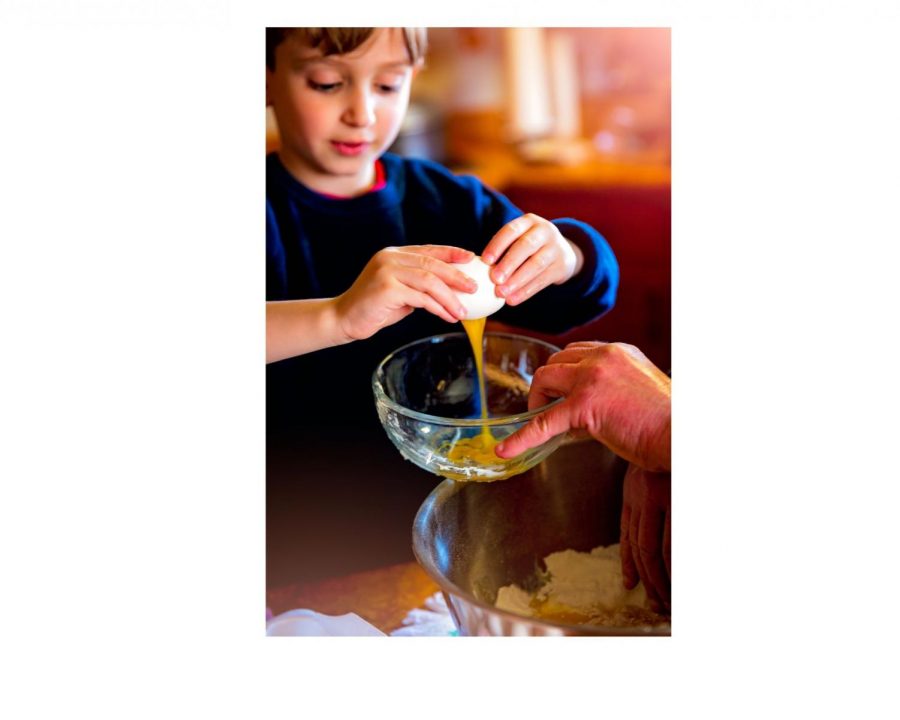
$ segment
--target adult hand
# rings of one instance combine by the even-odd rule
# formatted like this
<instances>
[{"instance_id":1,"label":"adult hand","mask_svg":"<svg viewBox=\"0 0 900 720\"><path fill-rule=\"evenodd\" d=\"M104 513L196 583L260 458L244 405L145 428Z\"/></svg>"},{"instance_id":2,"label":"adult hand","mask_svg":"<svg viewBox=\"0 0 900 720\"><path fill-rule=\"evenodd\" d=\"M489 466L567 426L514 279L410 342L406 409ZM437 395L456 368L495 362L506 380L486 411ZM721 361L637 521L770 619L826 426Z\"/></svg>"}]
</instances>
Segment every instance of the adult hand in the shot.
<instances>
[{"instance_id":1,"label":"adult hand","mask_svg":"<svg viewBox=\"0 0 900 720\"><path fill-rule=\"evenodd\" d=\"M669 473L653 473L631 464L626 472L623 491L623 503L620 528L620 551L625 588L633 589L639 581L643 582L651 608L657 613L671 614L671 482Z\"/></svg>"},{"instance_id":2,"label":"adult hand","mask_svg":"<svg viewBox=\"0 0 900 720\"><path fill-rule=\"evenodd\" d=\"M547 363L535 372L529 396L529 409L538 408L561 396L565 399L537 417L496 447L496 454L502 458L513 457L559 434L572 430L584 431L622 457L650 471L670 471L670 451L671 381L634 346L620 343L576 342L550 357Z\"/></svg>"},{"instance_id":3,"label":"adult hand","mask_svg":"<svg viewBox=\"0 0 900 720\"><path fill-rule=\"evenodd\" d=\"M494 266L491 270L491 278L497 286L495 292L498 297L504 297L507 305L515 306L551 284L561 284L570 279L583 266L583 255L578 248L564 237L552 222L534 214L529 213L512 220L499 230L483 249L482 258L485 262Z\"/></svg>"},{"instance_id":4,"label":"adult hand","mask_svg":"<svg viewBox=\"0 0 900 720\"><path fill-rule=\"evenodd\" d=\"M418 246L388 247L376 253L350 288L335 299L338 323L345 341L365 339L373 335L379 330L400 320L418 308L423 308L449 322L455 322L467 316L451 288L473 293L477 286L473 280L448 263L466 263L475 255L471 251L449 246L422 245Z\"/></svg>"}]
</instances>

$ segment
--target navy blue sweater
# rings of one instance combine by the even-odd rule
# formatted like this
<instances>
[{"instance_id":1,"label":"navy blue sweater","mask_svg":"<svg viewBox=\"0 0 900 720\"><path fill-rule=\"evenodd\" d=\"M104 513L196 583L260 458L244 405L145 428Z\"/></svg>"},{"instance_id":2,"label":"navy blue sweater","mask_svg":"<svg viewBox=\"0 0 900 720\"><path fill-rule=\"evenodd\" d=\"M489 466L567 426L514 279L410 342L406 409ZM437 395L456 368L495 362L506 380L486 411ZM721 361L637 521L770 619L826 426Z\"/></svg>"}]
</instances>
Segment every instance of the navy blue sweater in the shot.
<instances>
[{"instance_id":1,"label":"navy blue sweater","mask_svg":"<svg viewBox=\"0 0 900 720\"><path fill-rule=\"evenodd\" d=\"M337 296L348 289L374 254L383 247L416 244L454 245L479 253L504 224L524 213L472 176L457 176L437 163L385 154L382 158L387 182L383 189L351 199L333 199L312 191L293 179L274 153L267 157L267 301ZM270 430L297 421L305 424L311 414L351 413L354 423L373 425L380 434L369 384L372 371L381 359L401 345L432 334L461 331L461 325L450 324L420 309L405 319L365 340L268 365L268 418ZM585 257L584 267L578 275L563 285L548 287L518 307L503 307L493 318L504 323L556 334L594 319L613 306L618 283L618 264L606 240L590 226L569 218L553 221L564 236L578 245Z\"/></svg>"}]
</instances>

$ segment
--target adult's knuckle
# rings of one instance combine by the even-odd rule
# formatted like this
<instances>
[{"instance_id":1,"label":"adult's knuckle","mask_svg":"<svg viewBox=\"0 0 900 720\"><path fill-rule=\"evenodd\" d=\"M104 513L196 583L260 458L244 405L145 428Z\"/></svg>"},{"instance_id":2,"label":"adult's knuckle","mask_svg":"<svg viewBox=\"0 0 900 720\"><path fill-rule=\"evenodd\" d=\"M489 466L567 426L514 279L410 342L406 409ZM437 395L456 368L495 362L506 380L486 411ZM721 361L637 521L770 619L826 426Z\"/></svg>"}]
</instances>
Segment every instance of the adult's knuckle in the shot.
<instances>
[{"instance_id":1,"label":"adult's knuckle","mask_svg":"<svg viewBox=\"0 0 900 720\"><path fill-rule=\"evenodd\" d=\"M590 353L586 357L587 361L594 367L602 367L616 357L617 351L612 342L592 349Z\"/></svg>"},{"instance_id":2,"label":"adult's knuckle","mask_svg":"<svg viewBox=\"0 0 900 720\"><path fill-rule=\"evenodd\" d=\"M599 363L594 363L587 365L586 370L588 377L588 382L592 385L597 385L601 383L605 380L606 373L606 369L604 365Z\"/></svg>"},{"instance_id":3,"label":"adult's knuckle","mask_svg":"<svg viewBox=\"0 0 900 720\"><path fill-rule=\"evenodd\" d=\"M551 431L550 422L548 417L545 413L535 418L535 427L539 436L543 437L549 435Z\"/></svg>"}]
</instances>

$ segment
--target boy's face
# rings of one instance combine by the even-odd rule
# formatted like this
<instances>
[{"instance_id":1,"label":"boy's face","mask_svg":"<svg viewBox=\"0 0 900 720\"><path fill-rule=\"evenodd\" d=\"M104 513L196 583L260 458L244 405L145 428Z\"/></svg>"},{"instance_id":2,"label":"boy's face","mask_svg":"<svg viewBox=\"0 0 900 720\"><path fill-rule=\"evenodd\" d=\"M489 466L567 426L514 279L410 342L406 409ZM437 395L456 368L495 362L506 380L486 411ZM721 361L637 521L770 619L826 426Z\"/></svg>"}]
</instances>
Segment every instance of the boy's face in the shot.
<instances>
[{"instance_id":1,"label":"boy's face","mask_svg":"<svg viewBox=\"0 0 900 720\"><path fill-rule=\"evenodd\" d=\"M300 180L313 189L343 195L359 194L371 185L374 171L374 160L388 148L397 136L408 104L413 69L400 29L376 29L365 43L350 53L325 57L319 50L309 48L291 35L275 49L275 71L267 69L267 103L272 105L277 119L281 142L280 156L286 167Z\"/></svg>"}]
</instances>

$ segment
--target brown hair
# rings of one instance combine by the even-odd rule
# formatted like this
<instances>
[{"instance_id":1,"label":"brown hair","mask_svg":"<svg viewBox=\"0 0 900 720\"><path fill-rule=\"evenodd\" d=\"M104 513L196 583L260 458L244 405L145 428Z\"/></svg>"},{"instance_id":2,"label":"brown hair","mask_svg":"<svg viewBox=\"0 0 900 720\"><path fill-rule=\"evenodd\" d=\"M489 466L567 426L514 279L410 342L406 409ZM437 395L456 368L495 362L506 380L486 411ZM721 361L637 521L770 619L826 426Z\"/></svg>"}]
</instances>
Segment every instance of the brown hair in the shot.
<instances>
[{"instance_id":1,"label":"brown hair","mask_svg":"<svg viewBox=\"0 0 900 720\"><path fill-rule=\"evenodd\" d=\"M321 51L323 55L344 54L351 52L367 41L377 28L304 28L266 27L266 65L271 70L275 70L275 50L289 35L295 35L303 44ZM427 28L401 28L411 63L415 65L423 62L427 44Z\"/></svg>"}]
</instances>

